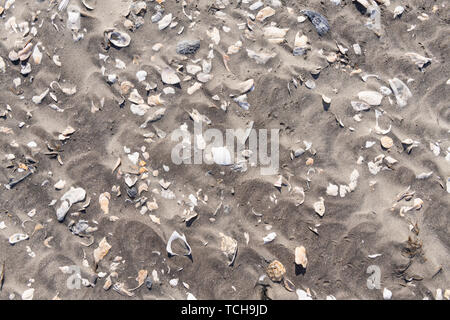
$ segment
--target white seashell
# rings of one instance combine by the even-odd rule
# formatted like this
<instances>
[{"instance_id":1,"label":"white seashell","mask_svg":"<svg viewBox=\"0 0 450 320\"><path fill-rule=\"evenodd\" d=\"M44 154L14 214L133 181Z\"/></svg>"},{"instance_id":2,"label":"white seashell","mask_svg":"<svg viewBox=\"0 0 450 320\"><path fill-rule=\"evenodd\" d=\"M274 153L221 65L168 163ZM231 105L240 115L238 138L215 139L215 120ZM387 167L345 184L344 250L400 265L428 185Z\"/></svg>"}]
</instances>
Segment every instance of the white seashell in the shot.
<instances>
[{"instance_id":1,"label":"white seashell","mask_svg":"<svg viewBox=\"0 0 450 320\"><path fill-rule=\"evenodd\" d=\"M325 211L324 198L320 196L319 201L318 201L313 204L314 209L317 214L322 217L324 215Z\"/></svg>"},{"instance_id":2,"label":"white seashell","mask_svg":"<svg viewBox=\"0 0 450 320\"><path fill-rule=\"evenodd\" d=\"M176 287L178 285L179 279L177 278L173 279L172 278L169 282L169 283L172 287Z\"/></svg>"},{"instance_id":3,"label":"white seashell","mask_svg":"<svg viewBox=\"0 0 450 320\"><path fill-rule=\"evenodd\" d=\"M54 188L57 190L61 190L65 187L66 181L64 180L59 180L56 184L55 182Z\"/></svg>"},{"instance_id":4,"label":"white seashell","mask_svg":"<svg viewBox=\"0 0 450 320\"><path fill-rule=\"evenodd\" d=\"M115 46L120 48L121 47L126 47L130 44L131 40L131 38L127 33L118 31L117 30L113 30L113 31L107 33L107 36L110 42Z\"/></svg>"},{"instance_id":5,"label":"white seashell","mask_svg":"<svg viewBox=\"0 0 450 320\"><path fill-rule=\"evenodd\" d=\"M32 55L32 60L33 58L34 63L39 65L41 63L43 55L40 51L38 47L38 45L37 44L34 48Z\"/></svg>"},{"instance_id":6,"label":"white seashell","mask_svg":"<svg viewBox=\"0 0 450 320\"><path fill-rule=\"evenodd\" d=\"M256 20L262 22L266 19L274 15L275 14L275 10L269 6L262 9L258 12L256 16Z\"/></svg>"},{"instance_id":7,"label":"white seashell","mask_svg":"<svg viewBox=\"0 0 450 320\"><path fill-rule=\"evenodd\" d=\"M406 53L405 55L408 57L419 67L419 69L423 68L426 64L430 63L432 60L431 58L427 58L416 53L410 52Z\"/></svg>"},{"instance_id":8,"label":"white seashell","mask_svg":"<svg viewBox=\"0 0 450 320\"><path fill-rule=\"evenodd\" d=\"M447 193L450 193L450 177L447 178L446 187Z\"/></svg>"},{"instance_id":9,"label":"white seashell","mask_svg":"<svg viewBox=\"0 0 450 320\"><path fill-rule=\"evenodd\" d=\"M86 191L82 188L78 187L78 188L71 187L70 190L65 193L60 199L61 201L65 201L67 200L69 204L69 206L71 206L76 203L84 200L86 196Z\"/></svg>"},{"instance_id":10,"label":"white seashell","mask_svg":"<svg viewBox=\"0 0 450 320\"><path fill-rule=\"evenodd\" d=\"M60 67L63 65L61 63L58 55L54 55L52 59L55 64L56 65Z\"/></svg>"},{"instance_id":11,"label":"white seashell","mask_svg":"<svg viewBox=\"0 0 450 320\"><path fill-rule=\"evenodd\" d=\"M370 105L367 104L363 102L353 101L351 101L351 104L354 110L358 112L363 111L369 110L371 108Z\"/></svg>"},{"instance_id":12,"label":"white seashell","mask_svg":"<svg viewBox=\"0 0 450 320\"><path fill-rule=\"evenodd\" d=\"M0 72L5 73L6 71L6 65L3 58L0 55Z\"/></svg>"},{"instance_id":13,"label":"white seashell","mask_svg":"<svg viewBox=\"0 0 450 320\"><path fill-rule=\"evenodd\" d=\"M9 242L12 246L13 245L24 240L26 240L30 237L26 234L16 233L9 237Z\"/></svg>"},{"instance_id":14,"label":"white seashell","mask_svg":"<svg viewBox=\"0 0 450 320\"><path fill-rule=\"evenodd\" d=\"M306 291L305 291L301 289L297 289L296 291L297 297L298 295L298 300L312 300L311 294L310 296Z\"/></svg>"},{"instance_id":15,"label":"white seashell","mask_svg":"<svg viewBox=\"0 0 450 320\"><path fill-rule=\"evenodd\" d=\"M212 31L207 30L207 35L210 37L214 44L218 45L219 44L221 39L220 38L220 33L219 31L215 26Z\"/></svg>"},{"instance_id":16,"label":"white seashell","mask_svg":"<svg viewBox=\"0 0 450 320\"><path fill-rule=\"evenodd\" d=\"M202 84L199 82L195 82L192 86L187 89L187 93L190 95L191 95L201 88Z\"/></svg>"},{"instance_id":17,"label":"white seashell","mask_svg":"<svg viewBox=\"0 0 450 320\"><path fill-rule=\"evenodd\" d=\"M201 73L198 73L196 77L197 77L197 80L203 83L205 83L209 81L213 78L213 75L212 74L208 74L203 72L199 72Z\"/></svg>"},{"instance_id":18,"label":"white seashell","mask_svg":"<svg viewBox=\"0 0 450 320\"><path fill-rule=\"evenodd\" d=\"M190 64L186 66L186 71L190 74L194 75L203 70L202 69L200 66Z\"/></svg>"},{"instance_id":19,"label":"white seashell","mask_svg":"<svg viewBox=\"0 0 450 320\"><path fill-rule=\"evenodd\" d=\"M433 174L433 172L431 171L429 172L427 172L421 173L417 175L416 174L416 179L421 180L427 179L431 177Z\"/></svg>"},{"instance_id":20,"label":"white seashell","mask_svg":"<svg viewBox=\"0 0 450 320\"><path fill-rule=\"evenodd\" d=\"M261 1L256 1L256 2L249 6L249 10L253 11L257 10L263 6L265 4Z\"/></svg>"},{"instance_id":21,"label":"white seashell","mask_svg":"<svg viewBox=\"0 0 450 320\"><path fill-rule=\"evenodd\" d=\"M36 104L40 104L49 92L49 89L46 89L42 94L38 96L34 96L32 97L32 101Z\"/></svg>"},{"instance_id":22,"label":"white seashell","mask_svg":"<svg viewBox=\"0 0 450 320\"><path fill-rule=\"evenodd\" d=\"M171 24L172 20L172 14L170 13L166 15L158 22L158 26L159 30L163 30L169 26Z\"/></svg>"},{"instance_id":23,"label":"white seashell","mask_svg":"<svg viewBox=\"0 0 450 320\"><path fill-rule=\"evenodd\" d=\"M137 78L139 82L141 82L145 80L147 76L147 72L143 70L141 70L137 72L136 75Z\"/></svg>"},{"instance_id":24,"label":"white seashell","mask_svg":"<svg viewBox=\"0 0 450 320\"><path fill-rule=\"evenodd\" d=\"M128 154L128 156L129 160L135 165L139 164L138 163L139 157L139 153L137 152L133 152L135 153L130 154L132 153Z\"/></svg>"},{"instance_id":25,"label":"white seashell","mask_svg":"<svg viewBox=\"0 0 450 320\"><path fill-rule=\"evenodd\" d=\"M129 96L128 100L136 104L144 104L145 102L141 95L138 93L137 89L133 89Z\"/></svg>"},{"instance_id":26,"label":"white seashell","mask_svg":"<svg viewBox=\"0 0 450 320\"><path fill-rule=\"evenodd\" d=\"M135 105L137 104L132 104L130 107L131 112L136 115L143 116L150 108L151 107L145 104L143 104Z\"/></svg>"},{"instance_id":27,"label":"white seashell","mask_svg":"<svg viewBox=\"0 0 450 320\"><path fill-rule=\"evenodd\" d=\"M278 235L274 232L273 232L271 233L270 233L266 236L263 238L264 244L270 243L270 242L274 241L277 236Z\"/></svg>"},{"instance_id":28,"label":"white seashell","mask_svg":"<svg viewBox=\"0 0 450 320\"><path fill-rule=\"evenodd\" d=\"M383 294L383 299L386 300L390 300L392 297L392 293L389 289L385 288L384 287Z\"/></svg>"},{"instance_id":29,"label":"white seashell","mask_svg":"<svg viewBox=\"0 0 450 320\"><path fill-rule=\"evenodd\" d=\"M22 64L21 67L21 71L20 71L22 75L29 75L27 74L31 73L31 64L29 63L24 64L26 65Z\"/></svg>"},{"instance_id":30,"label":"white seashell","mask_svg":"<svg viewBox=\"0 0 450 320\"><path fill-rule=\"evenodd\" d=\"M82 4L89 10L94 10L96 6L97 2L97 0L82 0Z\"/></svg>"},{"instance_id":31,"label":"white seashell","mask_svg":"<svg viewBox=\"0 0 450 320\"><path fill-rule=\"evenodd\" d=\"M33 300L34 293L35 289L32 288L30 289L25 290L21 296L22 300Z\"/></svg>"},{"instance_id":32,"label":"white seashell","mask_svg":"<svg viewBox=\"0 0 450 320\"><path fill-rule=\"evenodd\" d=\"M172 256L177 256L178 254L173 252L172 249L171 244L172 246L172 242L178 239L182 240L188 252L183 255L188 256L190 256L192 252L190 245L188 243L184 234L180 234L176 231L174 231L169 239L166 247L166 251Z\"/></svg>"},{"instance_id":33,"label":"white seashell","mask_svg":"<svg viewBox=\"0 0 450 320\"><path fill-rule=\"evenodd\" d=\"M402 15L405 10L406 9L402 6L398 6L394 9L394 13L393 18L395 18L401 15Z\"/></svg>"},{"instance_id":34,"label":"white seashell","mask_svg":"<svg viewBox=\"0 0 450 320\"><path fill-rule=\"evenodd\" d=\"M304 246L300 246L295 248L295 262L296 264L301 266L306 269L308 262L306 254L306 250Z\"/></svg>"},{"instance_id":35,"label":"white seashell","mask_svg":"<svg viewBox=\"0 0 450 320\"><path fill-rule=\"evenodd\" d=\"M179 78L174 70L168 67L167 67L163 69L161 73L161 76L163 83L172 85L180 83L180 79Z\"/></svg>"},{"instance_id":36,"label":"white seashell","mask_svg":"<svg viewBox=\"0 0 450 320\"><path fill-rule=\"evenodd\" d=\"M403 107L407 105L407 103L408 99L412 97L412 93L411 92L404 82L398 79L398 78L395 78L388 80L394 94L396 98L397 103L399 107Z\"/></svg>"},{"instance_id":37,"label":"white seashell","mask_svg":"<svg viewBox=\"0 0 450 320\"><path fill-rule=\"evenodd\" d=\"M376 106L380 105L383 97L383 95L378 92L374 91L363 91L358 93L358 98L363 101L372 106Z\"/></svg>"},{"instance_id":38,"label":"white seashell","mask_svg":"<svg viewBox=\"0 0 450 320\"><path fill-rule=\"evenodd\" d=\"M289 28L280 28L272 26L270 26L264 28L264 37L269 38L267 39L276 38L284 38L289 30Z\"/></svg>"}]
</instances>

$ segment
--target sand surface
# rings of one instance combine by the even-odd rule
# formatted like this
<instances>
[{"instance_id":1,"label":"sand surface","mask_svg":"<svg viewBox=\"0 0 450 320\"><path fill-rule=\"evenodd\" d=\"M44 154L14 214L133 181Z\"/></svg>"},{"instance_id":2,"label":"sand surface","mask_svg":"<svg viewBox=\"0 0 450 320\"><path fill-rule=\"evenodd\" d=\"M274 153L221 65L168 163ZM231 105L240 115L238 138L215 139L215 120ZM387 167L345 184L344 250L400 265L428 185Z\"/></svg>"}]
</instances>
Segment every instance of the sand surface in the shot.
<instances>
[{"instance_id":1,"label":"sand surface","mask_svg":"<svg viewBox=\"0 0 450 320\"><path fill-rule=\"evenodd\" d=\"M95 10L89 10L78 0L69 1L81 10L80 31L68 29L68 9L58 10L59 1L0 1L0 270L2 274L0 299L119 299L296 299L304 297L315 299L383 299L390 290L393 299L448 299L450 258L450 163L449 2L444 0L376 1L380 16L380 29L367 28L368 14L363 5L350 1L265 1L256 11L248 9L255 1L163 0L164 17L171 12L173 22L162 31L152 20L159 1L135 1L146 5L146 9L129 14L130 0L97 0ZM239 167L213 164L174 164L170 155L177 142L171 141L171 133L185 123L192 133L194 120L189 114L195 109L210 120L203 128L232 129L279 129L279 171L274 175L261 175L261 163ZM56 211L63 203L62 197L71 187L84 189L86 196L71 206L62 222L57 221ZM291 288L262 276L273 259L283 263ZM189 95L188 89L199 81L187 71L187 65L209 64L213 65L200 89ZM382 101L364 111L355 111L351 102L362 101L358 95L362 91L380 92ZM193 252L190 258L184 255L184 246L174 242L172 249L181 255L169 257L165 248L173 231L184 234ZM302 13L305 9L320 13L329 21L330 30L322 36ZM400 106L388 82L396 77L412 92L405 106ZM20 52L29 42L43 54L40 62L33 56L14 63L9 57L11 51ZM103 32L114 29L130 35L130 45L117 49ZM253 78L253 90L246 92L249 107L246 111L232 99L240 94L239 85ZM192 55L177 54L176 47L181 40L200 40L200 48ZM222 234L234 239L238 249L233 264L222 251ZM144 115L133 114L129 97L135 88L148 109ZM175 70L181 82L175 86L162 83L161 72L168 66ZM308 37L304 55L293 55L296 34ZM308 263L304 269L295 264L294 249L304 246ZM248 56L247 49L273 56L261 65ZM143 122L159 108L166 108L163 117L142 127ZM135 186L141 193L130 199L126 178L137 179ZM96 265L94 250L103 244L102 238L110 245ZM420 68L407 53L413 53L432 60ZM260 22L258 12L269 5L276 13ZM79 268L82 280L80 288L68 287L68 281L77 284L75 273L67 269ZM373 290L366 285L373 269L380 282ZM76 236L73 226L85 219L89 228ZM18 233L29 237L11 246L8 238ZM149 107L148 97L160 94L161 104ZM322 197L325 210L322 217L314 210ZM135 74L142 69L147 72L146 80L139 82ZM393 145L383 149L380 141L390 136ZM274 231L277 237L265 245L263 238ZM29 174L24 180L9 189L7 184ZM402 4L405 12L394 18L394 10ZM32 71L24 76L20 71L29 62ZM53 186L60 180L66 181L61 191ZM268 30L285 34L275 40ZM242 44L234 53L230 47L240 40ZM42 101L32 99L49 89ZM295 158L291 153L302 148L304 153ZM105 202L110 212L105 213L100 204ZM281 175L283 183L279 189L275 185ZM323 102L323 95L332 100L329 105ZM126 92L126 80L134 87ZM167 199L167 189L173 193L173 199ZM212 37L216 28L221 40ZM354 45L360 45L361 53L355 52ZM304 198L294 191L304 190ZM113 188L120 185L120 195Z\"/></svg>"}]
</instances>

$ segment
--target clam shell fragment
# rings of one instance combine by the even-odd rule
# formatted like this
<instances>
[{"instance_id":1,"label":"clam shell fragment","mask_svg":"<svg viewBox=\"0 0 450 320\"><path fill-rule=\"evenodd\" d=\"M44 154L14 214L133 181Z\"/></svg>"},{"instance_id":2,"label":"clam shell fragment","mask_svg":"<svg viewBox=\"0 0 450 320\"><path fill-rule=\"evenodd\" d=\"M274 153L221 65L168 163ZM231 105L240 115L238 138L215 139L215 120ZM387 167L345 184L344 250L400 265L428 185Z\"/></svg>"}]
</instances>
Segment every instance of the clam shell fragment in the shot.
<instances>
[{"instance_id":1,"label":"clam shell fragment","mask_svg":"<svg viewBox=\"0 0 450 320\"><path fill-rule=\"evenodd\" d=\"M107 32L107 37L110 42L115 46L120 48L129 46L130 42L131 42L131 38L127 33L116 30L114 30L110 32Z\"/></svg>"},{"instance_id":2,"label":"clam shell fragment","mask_svg":"<svg viewBox=\"0 0 450 320\"><path fill-rule=\"evenodd\" d=\"M26 240L30 237L27 234L17 233L9 237L9 242L12 246L13 245L24 240Z\"/></svg>"},{"instance_id":3,"label":"clam shell fragment","mask_svg":"<svg viewBox=\"0 0 450 320\"><path fill-rule=\"evenodd\" d=\"M184 244L188 252L183 255L188 256L190 256L192 252L190 245L188 243L184 234L182 235L180 234L176 231L174 231L169 239L166 248L167 253L168 251L169 256L178 256L178 254L172 251L172 242L178 239L180 239Z\"/></svg>"},{"instance_id":4,"label":"clam shell fragment","mask_svg":"<svg viewBox=\"0 0 450 320\"><path fill-rule=\"evenodd\" d=\"M304 246L300 246L295 248L295 264L304 267L302 268L306 268L308 263L307 257L306 254L306 250Z\"/></svg>"},{"instance_id":5,"label":"clam shell fragment","mask_svg":"<svg viewBox=\"0 0 450 320\"><path fill-rule=\"evenodd\" d=\"M162 81L166 84L174 85L180 83L180 80L178 76L175 71L171 68L169 67L167 67L163 69L161 73L161 77Z\"/></svg>"}]
</instances>

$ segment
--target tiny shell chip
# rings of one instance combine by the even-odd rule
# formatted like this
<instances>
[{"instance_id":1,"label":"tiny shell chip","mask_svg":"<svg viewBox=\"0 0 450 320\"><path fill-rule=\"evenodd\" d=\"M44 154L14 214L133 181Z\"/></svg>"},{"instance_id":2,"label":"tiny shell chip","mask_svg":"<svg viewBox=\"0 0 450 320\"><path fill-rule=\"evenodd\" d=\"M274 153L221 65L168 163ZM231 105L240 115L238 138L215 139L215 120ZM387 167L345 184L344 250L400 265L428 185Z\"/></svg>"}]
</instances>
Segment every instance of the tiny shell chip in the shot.
<instances>
[{"instance_id":1,"label":"tiny shell chip","mask_svg":"<svg viewBox=\"0 0 450 320\"><path fill-rule=\"evenodd\" d=\"M180 79L179 78L174 70L168 67L167 67L162 70L161 75L162 81L166 84L168 84L172 85L180 83Z\"/></svg>"},{"instance_id":2,"label":"tiny shell chip","mask_svg":"<svg viewBox=\"0 0 450 320\"><path fill-rule=\"evenodd\" d=\"M256 20L261 22L268 18L269 17L273 16L275 14L275 10L270 7L265 7L258 12L256 16Z\"/></svg>"},{"instance_id":3,"label":"tiny shell chip","mask_svg":"<svg viewBox=\"0 0 450 320\"><path fill-rule=\"evenodd\" d=\"M281 262L277 260L275 260L269 264L266 270L267 274L272 281L276 282L280 282L283 278L286 273L286 269L285 268Z\"/></svg>"},{"instance_id":4,"label":"tiny shell chip","mask_svg":"<svg viewBox=\"0 0 450 320\"><path fill-rule=\"evenodd\" d=\"M9 243L12 245L13 245L21 241L26 240L30 237L26 234L16 233L17 234L13 234L9 239Z\"/></svg>"},{"instance_id":5,"label":"tiny shell chip","mask_svg":"<svg viewBox=\"0 0 450 320\"><path fill-rule=\"evenodd\" d=\"M320 201L315 202L313 206L315 211L318 215L322 217L324 215L325 211L324 199L322 197L318 200Z\"/></svg>"},{"instance_id":6,"label":"tiny shell chip","mask_svg":"<svg viewBox=\"0 0 450 320\"><path fill-rule=\"evenodd\" d=\"M109 213L109 200L111 197L111 195L107 192L103 193L99 196L99 203L101 208L105 215Z\"/></svg>"},{"instance_id":7,"label":"tiny shell chip","mask_svg":"<svg viewBox=\"0 0 450 320\"><path fill-rule=\"evenodd\" d=\"M120 48L122 47L126 47L130 44L131 40L131 37L126 33L115 30L113 31L108 33L107 35L110 42L115 46Z\"/></svg>"},{"instance_id":8,"label":"tiny shell chip","mask_svg":"<svg viewBox=\"0 0 450 320\"><path fill-rule=\"evenodd\" d=\"M383 136L380 140L381 144L383 148L388 149L392 147L393 145L393 139L387 136Z\"/></svg>"},{"instance_id":9,"label":"tiny shell chip","mask_svg":"<svg viewBox=\"0 0 450 320\"><path fill-rule=\"evenodd\" d=\"M305 268L307 267L308 259L307 261L306 251L305 247L301 246L300 247L296 247L295 252L295 262L296 264Z\"/></svg>"},{"instance_id":10,"label":"tiny shell chip","mask_svg":"<svg viewBox=\"0 0 450 320\"><path fill-rule=\"evenodd\" d=\"M95 264L97 265L107 254L111 248L111 245L107 242L106 238L103 238L100 242L98 248L95 249L93 253L94 257Z\"/></svg>"}]
</instances>

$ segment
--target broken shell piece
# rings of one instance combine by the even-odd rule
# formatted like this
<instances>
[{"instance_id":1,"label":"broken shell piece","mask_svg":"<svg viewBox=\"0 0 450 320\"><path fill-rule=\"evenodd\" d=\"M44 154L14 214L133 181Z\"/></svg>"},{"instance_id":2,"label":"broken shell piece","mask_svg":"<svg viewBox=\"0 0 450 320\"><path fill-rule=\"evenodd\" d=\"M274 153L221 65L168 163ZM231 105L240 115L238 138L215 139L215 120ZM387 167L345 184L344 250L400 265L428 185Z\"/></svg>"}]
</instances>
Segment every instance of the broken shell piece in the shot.
<instances>
[{"instance_id":1,"label":"broken shell piece","mask_svg":"<svg viewBox=\"0 0 450 320\"><path fill-rule=\"evenodd\" d=\"M48 89L46 89L42 94L38 96L34 96L32 97L32 101L36 104L40 104L47 95L48 94L50 90Z\"/></svg>"},{"instance_id":2,"label":"broken shell piece","mask_svg":"<svg viewBox=\"0 0 450 320\"><path fill-rule=\"evenodd\" d=\"M396 8L395 6L393 18L395 19L397 17L402 15L405 9L403 6L397 6Z\"/></svg>"},{"instance_id":3,"label":"broken shell piece","mask_svg":"<svg viewBox=\"0 0 450 320\"><path fill-rule=\"evenodd\" d=\"M324 95L322 95L322 97L323 103L327 105L331 104L331 98L328 97Z\"/></svg>"},{"instance_id":4,"label":"broken shell piece","mask_svg":"<svg viewBox=\"0 0 450 320\"><path fill-rule=\"evenodd\" d=\"M172 14L170 13L166 15L160 20L159 19L158 26L159 30L163 30L169 26L171 24L172 20Z\"/></svg>"},{"instance_id":5,"label":"broken shell piece","mask_svg":"<svg viewBox=\"0 0 450 320\"><path fill-rule=\"evenodd\" d=\"M383 95L378 92L374 91L363 91L358 93L358 98L363 101L372 106L376 106L380 105L383 98Z\"/></svg>"},{"instance_id":6,"label":"broken shell piece","mask_svg":"<svg viewBox=\"0 0 450 320\"><path fill-rule=\"evenodd\" d=\"M270 242L274 241L277 236L278 235L274 232L271 232L273 233L269 233L267 236L266 235L263 239L264 244L270 243Z\"/></svg>"},{"instance_id":7,"label":"broken shell piece","mask_svg":"<svg viewBox=\"0 0 450 320\"><path fill-rule=\"evenodd\" d=\"M273 282L279 282L283 279L285 274L286 274L286 270L282 263L277 260L275 260L269 264L266 270L267 274L269 277Z\"/></svg>"},{"instance_id":8,"label":"broken shell piece","mask_svg":"<svg viewBox=\"0 0 450 320\"><path fill-rule=\"evenodd\" d=\"M191 248L186 239L185 234L181 235L176 231L174 231L169 239L166 248L167 253L168 251L169 256L178 256L178 254L173 252L172 249L172 243L174 240L181 239L184 244L188 252L183 255L188 256L190 256L192 252Z\"/></svg>"},{"instance_id":9,"label":"broken shell piece","mask_svg":"<svg viewBox=\"0 0 450 320\"><path fill-rule=\"evenodd\" d=\"M68 201L70 206L76 203L84 200L86 196L86 192L85 190L81 188L77 188L71 187L69 191L68 191L62 196L60 200L63 201Z\"/></svg>"},{"instance_id":10,"label":"broken shell piece","mask_svg":"<svg viewBox=\"0 0 450 320\"><path fill-rule=\"evenodd\" d=\"M29 289L28 289L23 292L21 296L22 300L33 300L34 293L35 289L33 288Z\"/></svg>"},{"instance_id":11,"label":"broken shell piece","mask_svg":"<svg viewBox=\"0 0 450 320\"><path fill-rule=\"evenodd\" d=\"M301 266L306 269L308 261L307 258L306 254L306 250L304 246L300 246L295 248L295 263L300 266Z\"/></svg>"},{"instance_id":12,"label":"broken shell piece","mask_svg":"<svg viewBox=\"0 0 450 320\"><path fill-rule=\"evenodd\" d=\"M174 85L180 83L180 79L179 78L174 70L168 67L167 67L162 70L161 75L162 81L166 84Z\"/></svg>"},{"instance_id":13,"label":"broken shell piece","mask_svg":"<svg viewBox=\"0 0 450 320\"><path fill-rule=\"evenodd\" d=\"M432 59L424 57L416 53L410 52L405 54L408 57L421 69L426 65L432 61Z\"/></svg>"},{"instance_id":14,"label":"broken shell piece","mask_svg":"<svg viewBox=\"0 0 450 320\"><path fill-rule=\"evenodd\" d=\"M293 54L295 56L297 56L306 54L306 52L310 47L308 44L308 37L305 35L301 35L301 33L299 32L297 32L296 37L295 35Z\"/></svg>"},{"instance_id":15,"label":"broken shell piece","mask_svg":"<svg viewBox=\"0 0 450 320\"><path fill-rule=\"evenodd\" d=\"M6 71L6 65L3 58L0 55L0 72L5 73Z\"/></svg>"},{"instance_id":16,"label":"broken shell piece","mask_svg":"<svg viewBox=\"0 0 450 320\"><path fill-rule=\"evenodd\" d=\"M237 241L234 239L219 232L219 236L221 236L221 250L225 256L226 256L229 261L229 266L233 264L236 257L238 247L237 246Z\"/></svg>"},{"instance_id":17,"label":"broken shell piece","mask_svg":"<svg viewBox=\"0 0 450 320\"><path fill-rule=\"evenodd\" d=\"M109 201L111 197L110 193L106 192L101 194L100 193L99 200L100 206L105 215L109 213Z\"/></svg>"},{"instance_id":18,"label":"broken shell piece","mask_svg":"<svg viewBox=\"0 0 450 320\"><path fill-rule=\"evenodd\" d=\"M131 40L131 38L127 33L118 31L117 30L113 30L113 31L107 33L107 37L110 42L115 46L120 48L125 47L126 47L130 44Z\"/></svg>"},{"instance_id":19,"label":"broken shell piece","mask_svg":"<svg viewBox=\"0 0 450 320\"><path fill-rule=\"evenodd\" d=\"M407 103L408 99L412 97L412 93L411 92L404 82L398 79L398 78L395 78L388 80L391 88L396 98L397 103L399 107L403 107L407 105Z\"/></svg>"},{"instance_id":20,"label":"broken shell piece","mask_svg":"<svg viewBox=\"0 0 450 320\"><path fill-rule=\"evenodd\" d=\"M63 180L59 180L54 186L56 190L62 190L65 186L66 182Z\"/></svg>"},{"instance_id":21,"label":"broken shell piece","mask_svg":"<svg viewBox=\"0 0 450 320\"><path fill-rule=\"evenodd\" d=\"M323 216L325 212L324 198L320 196L319 201L315 202L313 206L315 211L319 216L323 217Z\"/></svg>"},{"instance_id":22,"label":"broken shell piece","mask_svg":"<svg viewBox=\"0 0 450 320\"><path fill-rule=\"evenodd\" d=\"M30 237L26 234L16 233L9 237L9 242L12 246L13 245L24 240L26 240Z\"/></svg>"},{"instance_id":23,"label":"broken shell piece","mask_svg":"<svg viewBox=\"0 0 450 320\"><path fill-rule=\"evenodd\" d=\"M34 48L32 55L32 60L33 58L34 63L39 65L41 63L43 55L39 49L37 44Z\"/></svg>"},{"instance_id":24,"label":"broken shell piece","mask_svg":"<svg viewBox=\"0 0 450 320\"><path fill-rule=\"evenodd\" d=\"M256 20L262 22L266 19L274 15L275 14L275 10L269 6L262 9L258 12L256 16Z\"/></svg>"},{"instance_id":25,"label":"broken shell piece","mask_svg":"<svg viewBox=\"0 0 450 320\"><path fill-rule=\"evenodd\" d=\"M94 10L96 6L97 2L97 0L82 0L82 4L89 10Z\"/></svg>"},{"instance_id":26,"label":"broken shell piece","mask_svg":"<svg viewBox=\"0 0 450 320\"><path fill-rule=\"evenodd\" d=\"M105 237L100 241L98 248L95 249L94 252L93 252L95 265L99 265L98 264L107 254L111 248L112 247L107 241Z\"/></svg>"}]
</instances>

